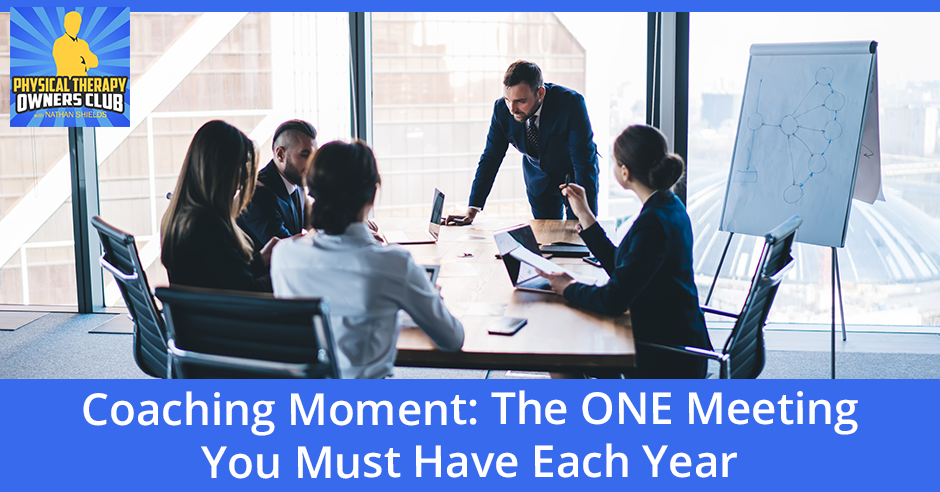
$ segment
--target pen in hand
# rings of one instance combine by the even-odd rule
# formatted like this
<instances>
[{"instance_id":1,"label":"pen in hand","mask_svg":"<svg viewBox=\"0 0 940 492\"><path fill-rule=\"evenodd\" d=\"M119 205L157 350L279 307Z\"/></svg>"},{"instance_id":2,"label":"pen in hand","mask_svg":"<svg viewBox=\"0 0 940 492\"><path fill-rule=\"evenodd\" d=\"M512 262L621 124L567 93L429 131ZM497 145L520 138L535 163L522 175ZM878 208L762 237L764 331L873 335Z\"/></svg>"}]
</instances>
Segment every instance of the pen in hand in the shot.
<instances>
[{"instance_id":1,"label":"pen in hand","mask_svg":"<svg viewBox=\"0 0 940 492\"><path fill-rule=\"evenodd\" d=\"M570 173L566 174L565 183L565 189L566 191L570 183ZM569 204L567 195L563 194L565 202L566 207L570 209L570 204Z\"/></svg>"}]
</instances>

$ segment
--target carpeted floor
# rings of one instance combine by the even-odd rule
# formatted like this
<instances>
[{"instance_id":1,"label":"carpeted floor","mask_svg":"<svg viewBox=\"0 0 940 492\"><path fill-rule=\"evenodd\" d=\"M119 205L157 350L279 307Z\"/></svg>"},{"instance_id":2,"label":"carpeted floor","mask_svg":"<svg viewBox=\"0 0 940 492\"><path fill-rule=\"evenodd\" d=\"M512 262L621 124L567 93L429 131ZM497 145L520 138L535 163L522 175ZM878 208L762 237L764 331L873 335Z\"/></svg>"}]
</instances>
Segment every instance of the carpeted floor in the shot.
<instances>
[{"instance_id":1,"label":"carpeted floor","mask_svg":"<svg viewBox=\"0 0 940 492\"><path fill-rule=\"evenodd\" d=\"M50 313L14 331L0 331L0 378L144 378L148 377L136 367L132 352L132 335L87 333L118 315L99 314L85 315L62 313Z\"/></svg>"},{"instance_id":2,"label":"carpeted floor","mask_svg":"<svg viewBox=\"0 0 940 492\"><path fill-rule=\"evenodd\" d=\"M121 315L103 314L84 315L64 313L48 313L12 331L0 331L0 378L146 378L133 361L131 335L92 332ZM866 379L881 378L940 378L940 335L930 334L849 333L849 342L837 341L837 377ZM804 379L830 378L830 339L828 333L816 331L768 330L767 335L767 361L761 378ZM486 370L467 370L400 367L395 370L394 378L411 379L434 378L479 379L486 377ZM514 378L526 379L547 378L548 374L513 371L492 371L488 377L495 379ZM726 330L714 330L711 334L714 345L720 347L730 332ZM7 314L12 321L14 313L0 312L0 323Z\"/></svg>"}]
</instances>

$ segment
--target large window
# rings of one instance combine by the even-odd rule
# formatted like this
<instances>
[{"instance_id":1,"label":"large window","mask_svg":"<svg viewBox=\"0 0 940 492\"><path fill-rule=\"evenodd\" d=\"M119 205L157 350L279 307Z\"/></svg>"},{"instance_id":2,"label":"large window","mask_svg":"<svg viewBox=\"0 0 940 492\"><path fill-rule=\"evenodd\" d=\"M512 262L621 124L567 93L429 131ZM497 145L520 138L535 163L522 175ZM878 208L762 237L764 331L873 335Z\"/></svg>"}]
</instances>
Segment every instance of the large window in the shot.
<instances>
[{"instance_id":1,"label":"large window","mask_svg":"<svg viewBox=\"0 0 940 492\"><path fill-rule=\"evenodd\" d=\"M68 133L66 128L13 128L9 126L10 106L4 103L0 108L0 304L25 304L55 306L76 304L76 282L69 174ZM10 12L0 12L0 93L6 97L10 94L10 55Z\"/></svg>"},{"instance_id":2,"label":"large window","mask_svg":"<svg viewBox=\"0 0 940 492\"><path fill-rule=\"evenodd\" d=\"M132 129L99 129L98 142L102 216L136 236L141 257L152 285L166 284L166 274L159 257L159 226L168 205L167 193L173 191L185 154L195 131L208 120L221 119L233 124L251 137L260 149L260 168L271 159L271 139L278 124L290 118L302 118L317 126L320 143L350 136L349 32L346 14L293 13L207 14L135 13L131 15L131 84L149 78L150 92L137 95ZM106 275L105 302L109 306L123 302L113 280ZM189 66L185 71L176 70L178 65Z\"/></svg>"},{"instance_id":3,"label":"large window","mask_svg":"<svg viewBox=\"0 0 940 492\"><path fill-rule=\"evenodd\" d=\"M940 146L938 142L938 109L940 105L940 65L931 62L940 48L935 32L940 14L818 13L728 14L692 14L690 49L689 204L695 235L695 270L701 294L706 293L728 234L716 232L731 158L751 43L856 40L878 40L881 153L885 201L870 205L854 200L845 248L838 250L847 322L862 325L940 325ZM771 321L828 323L831 315L830 283L831 253L827 248L801 244L795 247L796 267L786 280L771 315ZM711 305L731 310L741 307L755 264L759 239L735 236Z\"/></svg>"},{"instance_id":4,"label":"large window","mask_svg":"<svg viewBox=\"0 0 940 492\"><path fill-rule=\"evenodd\" d=\"M601 215L628 213L630 198L610 192L609 160L612 138L627 125L645 121L646 14L496 13L375 13L372 17L374 146L384 183L376 207L376 216L426 216L432 191L436 186L446 194L449 213L465 210L474 173L486 139L494 102L503 95L502 77L509 64L520 58L540 64L544 79L584 93L601 159ZM521 155L510 146L486 205L486 216L530 217L521 167Z\"/></svg>"},{"instance_id":5,"label":"large window","mask_svg":"<svg viewBox=\"0 0 940 492\"><path fill-rule=\"evenodd\" d=\"M131 18L131 128L98 128L96 134L101 214L108 222L137 236L139 253L152 285L166 284L166 275L159 258L159 225L168 204L167 193L173 190L186 151L195 131L208 120L223 119L246 132L259 146L262 166L271 158L271 138L277 125L290 118L305 118L318 128L321 142L350 136L349 26L346 13L206 13L132 13ZM0 259L0 303L33 304L76 304L76 294L67 133L65 129L12 129L0 123L0 234L2 245ZM7 70L9 54L8 13L0 13L0 70ZM120 294L110 275L105 275L105 305L122 304ZM9 72L0 73L0 93L9 93ZM25 231L16 225L24 223L43 224L34 231ZM8 106L0 107L0 118L9 119Z\"/></svg>"},{"instance_id":6,"label":"large window","mask_svg":"<svg viewBox=\"0 0 940 492\"><path fill-rule=\"evenodd\" d=\"M639 203L610 180L612 140L626 125L645 121L646 14L521 13L469 14L398 13L373 15L374 145L384 177L377 215L425 216L431 190L437 186L448 194L449 213L464 208L478 159L483 148L493 102L502 95L501 77L508 64L523 57L541 64L547 80L584 93L600 156L600 215L619 218L635 212ZM270 138L277 124L289 118L305 118L318 127L321 142L350 136L349 32L347 14L281 13L132 13L131 18L131 89L134 93L131 128L101 128L96 131L101 216L137 237L141 258L153 285L166 284L166 275L159 258L159 225L193 132L209 119L224 119L248 133L260 146L263 166L270 157ZM39 229L4 237L4 248L11 250L1 260L0 303L75 304L75 275L68 173L66 130L7 130L0 131L4 140L0 221L18 206ZM519 153L510 149L486 207L488 216L529 217ZM105 304L121 304L120 296L110 276L105 276ZM61 179L42 188L37 184L56 168ZM8 90L8 74L0 76L0 93ZM9 47L3 43L0 56L8 56ZM57 201L56 207L30 205Z\"/></svg>"}]
</instances>

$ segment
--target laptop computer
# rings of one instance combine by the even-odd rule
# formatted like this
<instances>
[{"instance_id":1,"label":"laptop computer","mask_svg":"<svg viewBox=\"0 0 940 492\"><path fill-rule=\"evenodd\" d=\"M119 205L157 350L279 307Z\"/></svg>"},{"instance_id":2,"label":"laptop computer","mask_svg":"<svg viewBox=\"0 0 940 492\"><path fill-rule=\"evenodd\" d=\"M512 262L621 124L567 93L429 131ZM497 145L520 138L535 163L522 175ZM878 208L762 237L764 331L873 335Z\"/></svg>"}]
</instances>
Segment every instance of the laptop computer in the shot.
<instances>
[{"instance_id":1,"label":"laptop computer","mask_svg":"<svg viewBox=\"0 0 940 492\"><path fill-rule=\"evenodd\" d=\"M439 235L444 202L444 194L439 190L435 188L432 200L431 215L428 230L424 231L392 231L386 232L383 236L388 244L432 244L437 242Z\"/></svg>"},{"instance_id":2,"label":"laptop computer","mask_svg":"<svg viewBox=\"0 0 940 492\"><path fill-rule=\"evenodd\" d=\"M520 256L537 255L541 259L541 254L533 232L530 226L527 225L496 233L494 237L500 254L514 287L520 290L555 294L547 279L538 275L535 267L519 259ZM523 253L520 249L528 250Z\"/></svg>"}]
</instances>

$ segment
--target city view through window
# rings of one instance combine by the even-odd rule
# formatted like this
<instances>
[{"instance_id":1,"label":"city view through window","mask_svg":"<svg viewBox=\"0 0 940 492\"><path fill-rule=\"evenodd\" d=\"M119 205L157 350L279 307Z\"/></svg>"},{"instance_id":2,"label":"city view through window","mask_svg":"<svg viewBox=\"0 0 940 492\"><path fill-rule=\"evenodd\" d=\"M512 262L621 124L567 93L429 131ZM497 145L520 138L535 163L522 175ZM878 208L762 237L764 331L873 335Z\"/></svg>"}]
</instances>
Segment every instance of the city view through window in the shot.
<instances>
[{"instance_id":1,"label":"city view through window","mask_svg":"<svg viewBox=\"0 0 940 492\"><path fill-rule=\"evenodd\" d=\"M751 43L767 43L872 40L878 41L879 109L882 176L885 200L872 205L853 199L845 248L838 250L847 322L864 331L867 325L907 325L911 327L940 325L940 146L938 142L938 110L940 106L940 65L925 62L940 46L932 32L940 19L940 14L839 13L707 14L691 15L690 52L690 93L688 206L695 234L694 255L696 278L703 301L728 235L717 231L733 150ZM831 251L827 248L799 243L794 249L796 265L784 282L770 315L770 321L829 324L831 315ZM719 309L740 309L763 239L737 235L731 244L711 305Z\"/></svg>"},{"instance_id":2,"label":"city view through window","mask_svg":"<svg viewBox=\"0 0 940 492\"><path fill-rule=\"evenodd\" d=\"M939 14L691 14L688 206L695 236L694 267L703 302L727 236L718 227L752 42L878 40L880 144L885 201L868 204L853 200L846 246L838 251L847 321L858 331L889 324L908 331L936 331L940 313L940 66L926 61L940 46L932 32L940 20ZM628 125L646 121L646 13L377 13L372 15L373 144L383 178L375 215L425 217L431 193L436 186L447 194L445 214L464 210L495 100L502 96L502 75L510 62L524 58L541 65L546 80L584 93L600 156L600 216L619 238L641 205L610 178L612 140ZM350 136L350 72L347 13L157 14L131 13L131 80L158 77L161 89L135 105L130 129L102 129L97 132L101 213L113 224L135 234L152 286L167 282L159 256L158 226L193 132L207 120L224 119L244 130L261 148L262 167L270 157L271 134L279 122L299 116L316 124L320 143ZM0 304L76 305L67 132L63 129L11 128L0 122ZM800 244L793 251L798 263L784 283L770 317L774 323L829 323L831 253L825 248ZM760 238L737 236L732 243L711 306L732 311L739 310L759 252ZM519 154L510 147L488 201L486 217L529 218ZM0 12L0 72L9 68L9 14ZM30 218L31 228L13 228L3 221L16 210ZM122 303L111 278L105 280L108 305ZM190 67L184 71L158 74L162 60ZM9 93L9 72L0 73L0 93ZM9 118L9 107L0 108L0 119Z\"/></svg>"},{"instance_id":3,"label":"city view through window","mask_svg":"<svg viewBox=\"0 0 940 492\"><path fill-rule=\"evenodd\" d=\"M628 124L645 123L646 13L486 13L375 13L372 17L375 150L384 181L375 210L376 216L425 216L434 187L441 189L447 197L445 214L465 211L476 167L485 144L494 102L503 96L502 78L508 65L522 58L540 65L545 81L571 88L584 95L601 160L599 210L601 217L618 217L637 210L639 204L610 179L610 157L613 140ZM521 167L521 155L510 146L485 207L485 215L525 219L530 216Z\"/></svg>"}]
</instances>

